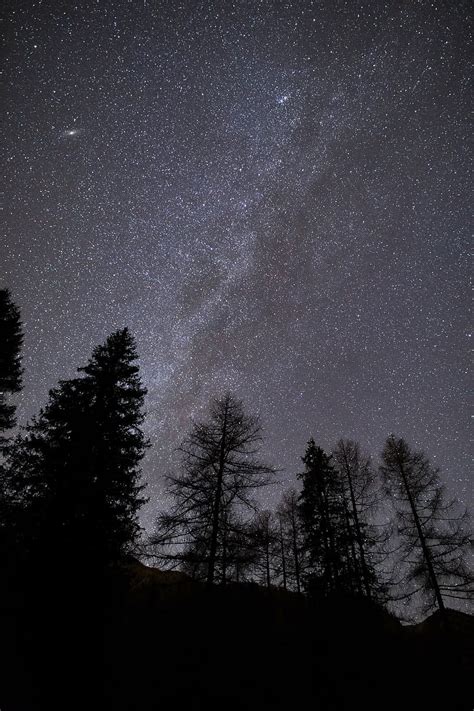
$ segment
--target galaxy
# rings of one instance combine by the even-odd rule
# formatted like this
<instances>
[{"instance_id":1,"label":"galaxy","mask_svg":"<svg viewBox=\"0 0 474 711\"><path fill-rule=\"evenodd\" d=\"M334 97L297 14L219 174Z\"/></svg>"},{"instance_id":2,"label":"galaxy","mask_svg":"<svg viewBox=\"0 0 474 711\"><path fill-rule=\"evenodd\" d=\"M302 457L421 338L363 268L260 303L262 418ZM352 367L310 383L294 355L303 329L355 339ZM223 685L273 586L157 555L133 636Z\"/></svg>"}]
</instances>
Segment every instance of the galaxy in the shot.
<instances>
[{"instance_id":1,"label":"galaxy","mask_svg":"<svg viewBox=\"0 0 474 711\"><path fill-rule=\"evenodd\" d=\"M263 420L265 460L280 470L278 486L264 495L271 506L294 480L309 436L329 451L342 435L356 440L377 459L388 434L394 432L431 456L451 494L472 507L468 443L469 263L469 153L470 5L466 2L370 2L334 0L315 2L125 2L7 2L4 68L3 213L1 239L0 285L9 287L25 322L24 389L18 400L18 419L23 425L40 409L58 378L70 378L114 329L128 326L137 339L143 381L148 389L146 429L151 445L142 468L150 499L141 520L150 529L163 494L163 477L173 466L175 449L194 421L205 415L210 398L230 390Z\"/></svg>"}]
</instances>

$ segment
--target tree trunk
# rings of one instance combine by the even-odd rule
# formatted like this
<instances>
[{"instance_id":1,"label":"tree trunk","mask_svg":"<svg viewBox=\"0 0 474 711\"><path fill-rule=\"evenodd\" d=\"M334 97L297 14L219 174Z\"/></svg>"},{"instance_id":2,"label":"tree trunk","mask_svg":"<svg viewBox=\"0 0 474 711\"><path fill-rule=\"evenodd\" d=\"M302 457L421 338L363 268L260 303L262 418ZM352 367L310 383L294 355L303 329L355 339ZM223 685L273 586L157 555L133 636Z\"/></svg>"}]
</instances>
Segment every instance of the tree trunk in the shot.
<instances>
[{"instance_id":1,"label":"tree trunk","mask_svg":"<svg viewBox=\"0 0 474 711\"><path fill-rule=\"evenodd\" d=\"M225 461L226 435L227 423L228 405L226 401L224 413L224 418L220 448L219 465L217 475L216 491L214 504L212 528L211 542L209 556L207 582L208 587L213 584L217 549L217 544L219 524L220 502L222 491L223 480Z\"/></svg>"},{"instance_id":2,"label":"tree trunk","mask_svg":"<svg viewBox=\"0 0 474 711\"><path fill-rule=\"evenodd\" d=\"M284 590L287 590L286 571L286 564L284 547L283 534L281 519L279 517L280 535L280 542L281 552L282 564L283 584Z\"/></svg>"},{"instance_id":3,"label":"tree trunk","mask_svg":"<svg viewBox=\"0 0 474 711\"><path fill-rule=\"evenodd\" d=\"M293 548L293 552L295 568L295 576L296 580L297 592L300 593L301 591L300 578L299 559L297 542L296 529L296 523L295 518L294 511L293 508L291 513L292 519L292 530Z\"/></svg>"},{"instance_id":4,"label":"tree trunk","mask_svg":"<svg viewBox=\"0 0 474 711\"><path fill-rule=\"evenodd\" d=\"M222 544L222 582L225 586L226 581L227 563L227 518L225 515L224 518L223 537Z\"/></svg>"},{"instance_id":5,"label":"tree trunk","mask_svg":"<svg viewBox=\"0 0 474 711\"><path fill-rule=\"evenodd\" d=\"M365 553L359 519L355 498L351 473L344 446L344 450L343 448L346 472L348 480L352 509L356 531L356 537L359 549L365 591L368 598L371 598L368 569L365 557Z\"/></svg>"},{"instance_id":6,"label":"tree trunk","mask_svg":"<svg viewBox=\"0 0 474 711\"><path fill-rule=\"evenodd\" d=\"M399 463L399 468L412 513L428 571L429 576L433 587L440 612L442 620L446 623L446 611L444 603L433 566L432 563L431 556L424 534L415 504L406 476L402 461Z\"/></svg>"},{"instance_id":7,"label":"tree trunk","mask_svg":"<svg viewBox=\"0 0 474 711\"><path fill-rule=\"evenodd\" d=\"M335 557L335 550L333 534L329 513L329 508L326 489L323 489L319 496L320 502L321 520L321 524L325 563L325 576L328 583L329 592L333 592L337 589L338 577L338 572Z\"/></svg>"},{"instance_id":8,"label":"tree trunk","mask_svg":"<svg viewBox=\"0 0 474 711\"><path fill-rule=\"evenodd\" d=\"M268 536L267 534L266 545L266 578L267 588L270 588L270 571L269 550L269 543Z\"/></svg>"},{"instance_id":9,"label":"tree trunk","mask_svg":"<svg viewBox=\"0 0 474 711\"><path fill-rule=\"evenodd\" d=\"M349 572L349 580L352 593L355 589L358 594L361 593L361 578L359 570L359 562L357 558L353 535L352 534L352 530L349 511L345 496L343 494L343 502L347 533L349 542L350 552L350 558L352 563L353 573L351 570L351 566L348 566Z\"/></svg>"}]
</instances>

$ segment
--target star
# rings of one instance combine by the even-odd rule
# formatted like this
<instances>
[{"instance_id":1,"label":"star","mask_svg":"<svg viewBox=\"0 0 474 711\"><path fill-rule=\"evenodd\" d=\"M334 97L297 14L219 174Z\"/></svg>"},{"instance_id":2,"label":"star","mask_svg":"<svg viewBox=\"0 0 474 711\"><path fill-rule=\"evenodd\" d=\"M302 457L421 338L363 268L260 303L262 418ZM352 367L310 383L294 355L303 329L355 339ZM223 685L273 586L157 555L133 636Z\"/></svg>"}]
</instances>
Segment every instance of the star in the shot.
<instances>
[{"instance_id":1,"label":"star","mask_svg":"<svg viewBox=\"0 0 474 711\"><path fill-rule=\"evenodd\" d=\"M1 234L0 284L10 285L25 318L25 389L19 397L18 421L24 424L42 405L59 378L70 378L112 331L127 325L136 337L149 408L146 426L152 445L143 466L144 479L158 492L192 416L206 412L210 398L229 389L263 419L267 459L284 471L282 482L291 487L305 441L312 435L329 451L341 436L356 439L377 457L387 434L394 431L435 458L454 496L472 502L465 396L469 381L466 340L468 304L467 126L469 66L467 3L397 3L354 3L349 2L249 3L198 3L185 23L187 3L140 3L140 13L125 2L103 0L88 12L67 3L54 23L44 2L11 15L11 62L5 67L6 151L4 190L8 216ZM149 529L157 505L152 499L141 521Z\"/></svg>"}]
</instances>

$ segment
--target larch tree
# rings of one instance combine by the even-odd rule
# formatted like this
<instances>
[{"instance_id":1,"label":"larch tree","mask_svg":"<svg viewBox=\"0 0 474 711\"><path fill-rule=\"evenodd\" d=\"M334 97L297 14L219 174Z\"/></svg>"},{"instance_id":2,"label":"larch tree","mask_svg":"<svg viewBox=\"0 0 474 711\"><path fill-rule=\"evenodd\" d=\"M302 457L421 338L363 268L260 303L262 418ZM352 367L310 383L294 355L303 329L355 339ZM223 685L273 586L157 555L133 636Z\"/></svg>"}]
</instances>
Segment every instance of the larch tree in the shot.
<instances>
[{"instance_id":1,"label":"larch tree","mask_svg":"<svg viewBox=\"0 0 474 711\"><path fill-rule=\"evenodd\" d=\"M278 531L278 542L280 554L281 570L282 585L284 590L288 590L287 566L285 541L283 521L281 514L277 511Z\"/></svg>"},{"instance_id":2,"label":"larch tree","mask_svg":"<svg viewBox=\"0 0 474 711\"><path fill-rule=\"evenodd\" d=\"M281 548L278 528L275 519L274 515L270 510L259 511L249 527L249 544L254 553L254 560L252 569L256 582L263 583L268 589L281 573L281 567L280 552Z\"/></svg>"},{"instance_id":3,"label":"larch tree","mask_svg":"<svg viewBox=\"0 0 474 711\"><path fill-rule=\"evenodd\" d=\"M225 542L229 532L229 523L235 519L235 515L243 516L255 510L254 493L270 482L273 469L259 461L257 456L261 438L261 428L258 418L245 414L242 402L229 394L212 402L208 421L195 423L179 449L181 460L180 472L167 476L167 492L172 501L171 509L159 516L151 543L159 560L180 564L190 550L197 552L206 571L206 581L210 586L215 580L218 567L221 570L227 550Z\"/></svg>"},{"instance_id":4,"label":"larch tree","mask_svg":"<svg viewBox=\"0 0 474 711\"><path fill-rule=\"evenodd\" d=\"M380 596L385 591L380 574L376 569L383 556L383 544L387 542L389 530L383 530L380 525L375 525L373 517L378 505L378 488L376 484L376 475L369 458L362 453L357 442L341 439L333 452L333 458L341 483L341 487L347 524L348 541L352 560L352 569L355 590L369 598Z\"/></svg>"},{"instance_id":5,"label":"larch tree","mask_svg":"<svg viewBox=\"0 0 474 711\"><path fill-rule=\"evenodd\" d=\"M301 592L301 569L303 553L303 539L301 526L298 509L298 494L295 489L291 489L283 494L282 499L277 508L277 513L280 525L282 568L285 574L284 585L289 587L293 587L298 593Z\"/></svg>"},{"instance_id":6,"label":"larch tree","mask_svg":"<svg viewBox=\"0 0 474 711\"><path fill-rule=\"evenodd\" d=\"M440 480L438 469L434 468L423 452L412 450L404 439L391 436L386 441L382 456L381 472L387 493L393 502L398 524L398 531L407 572L406 581L415 585L413 593L420 592L425 600L425 612L437 606L445 618L445 599L465 600L472 599L474 593L472 572L467 563L467 553L472 546L472 542L467 511L462 511L455 500L447 500L445 489Z\"/></svg>"}]
</instances>

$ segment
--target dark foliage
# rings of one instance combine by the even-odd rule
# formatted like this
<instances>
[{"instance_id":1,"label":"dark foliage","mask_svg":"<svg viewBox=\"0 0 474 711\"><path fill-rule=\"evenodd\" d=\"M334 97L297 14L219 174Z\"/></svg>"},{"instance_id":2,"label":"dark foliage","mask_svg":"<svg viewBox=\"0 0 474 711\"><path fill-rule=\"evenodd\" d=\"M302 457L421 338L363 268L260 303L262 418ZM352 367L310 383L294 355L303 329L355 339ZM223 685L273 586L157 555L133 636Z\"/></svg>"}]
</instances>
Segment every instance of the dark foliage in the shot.
<instances>
[{"instance_id":1,"label":"dark foliage","mask_svg":"<svg viewBox=\"0 0 474 711\"><path fill-rule=\"evenodd\" d=\"M140 383L133 339L126 329L112 334L103 346L96 347L87 366L81 369L83 377L61 382L50 393L47 405L18 438L10 449L7 464L8 483L14 510L14 540L19 549L37 563L41 561L76 565L80 561L111 561L121 556L134 541L139 530L137 513L142 501L138 467L146 445L140 426L143 419L142 408L145 391Z\"/></svg>"},{"instance_id":2,"label":"dark foliage","mask_svg":"<svg viewBox=\"0 0 474 711\"><path fill-rule=\"evenodd\" d=\"M274 470L259 461L260 423L245 413L241 402L228 394L213 402L208 422L196 423L181 447L181 471L167 479L174 506L161 515L153 543L154 554L182 572L149 569L136 560L139 509L143 501L139 466L147 445L141 428L145 390L140 383L134 340L126 328L111 335L73 379L62 381L50 393L46 407L7 448L2 470L0 630L1 711L31 711L93 708L150 711L177 706L192 709L288 709L308 706L319 709L472 709L469 675L473 657L470 617L446 609L443 597L467 598L472 580L462 553L469 542L466 516L452 516L454 504L446 501L438 476L423 453L413 453L403 440L388 439L381 469L387 494L394 500L407 583L416 582L430 603L437 599L441 614L407 630L381 605L383 587L377 568L377 547L381 540L371 518L377 497L373 468L356 443L341 440L332 457L310 440L303 461L302 492L287 491L275 513L257 510L254 493L270 481ZM3 393L15 393L21 386L21 323L6 291L9 356L2 360ZM14 424L14 409L2 399L4 429Z\"/></svg>"},{"instance_id":3,"label":"dark foliage","mask_svg":"<svg viewBox=\"0 0 474 711\"><path fill-rule=\"evenodd\" d=\"M15 406L7 401L9 395L20 392L22 384L21 349L23 340L22 327L19 310L11 299L10 291L6 289L0 289L0 448L4 447L6 440L3 433L15 426Z\"/></svg>"},{"instance_id":4,"label":"dark foliage","mask_svg":"<svg viewBox=\"0 0 474 711\"><path fill-rule=\"evenodd\" d=\"M330 457L310 439L303 460L306 469L299 476L303 484L299 502L299 512L305 539L305 569L304 578L306 590L314 594L325 594L352 588L353 577L350 557L348 553L348 543L346 521L341 485Z\"/></svg>"},{"instance_id":5,"label":"dark foliage","mask_svg":"<svg viewBox=\"0 0 474 711\"><path fill-rule=\"evenodd\" d=\"M11 300L10 292L3 288L0 292L0 566L4 571L4 575L6 579L6 572L14 563L14 556L11 544L11 533L15 519L15 514L9 476L4 459L10 441L9 432L16 424L15 412L16 408L14 404L9 402L9 396L21 391L22 383L21 350L23 339L22 327L19 310Z\"/></svg>"}]
</instances>

